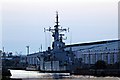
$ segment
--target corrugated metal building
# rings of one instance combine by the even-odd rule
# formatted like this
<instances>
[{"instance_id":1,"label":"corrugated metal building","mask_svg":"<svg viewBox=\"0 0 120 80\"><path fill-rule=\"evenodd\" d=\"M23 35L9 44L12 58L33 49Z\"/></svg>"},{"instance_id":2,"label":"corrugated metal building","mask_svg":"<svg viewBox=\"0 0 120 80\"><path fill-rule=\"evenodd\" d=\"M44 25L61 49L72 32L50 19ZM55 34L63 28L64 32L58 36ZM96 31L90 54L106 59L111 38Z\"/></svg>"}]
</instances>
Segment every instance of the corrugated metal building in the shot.
<instances>
[{"instance_id":1,"label":"corrugated metal building","mask_svg":"<svg viewBox=\"0 0 120 80\"><path fill-rule=\"evenodd\" d=\"M78 58L82 59L82 62L86 64L95 64L95 62L97 62L99 60L103 60L108 64L113 64L119 61L120 61L120 48L119 43L120 45L120 40L111 40L109 41L101 41L97 42L85 43L79 44L67 45L65 49L65 50L69 50L71 49L74 53L76 58Z\"/></svg>"}]
</instances>

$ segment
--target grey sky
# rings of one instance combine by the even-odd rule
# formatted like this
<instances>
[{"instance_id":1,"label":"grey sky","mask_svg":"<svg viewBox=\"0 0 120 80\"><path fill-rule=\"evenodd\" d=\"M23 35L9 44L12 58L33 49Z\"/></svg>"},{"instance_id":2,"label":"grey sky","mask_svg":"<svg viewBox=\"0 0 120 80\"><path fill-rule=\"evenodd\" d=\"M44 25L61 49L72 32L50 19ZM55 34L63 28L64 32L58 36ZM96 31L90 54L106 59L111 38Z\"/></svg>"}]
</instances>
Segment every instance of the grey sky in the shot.
<instances>
[{"instance_id":1,"label":"grey sky","mask_svg":"<svg viewBox=\"0 0 120 80\"><path fill-rule=\"evenodd\" d=\"M30 52L34 52L38 51L42 43L43 47L43 50L46 50L49 45L50 47L52 39L49 33L46 33L47 42L45 38L44 28L53 27L55 23L55 11L57 10L59 13L59 17L60 17L59 21L61 26L66 28L70 27L70 32L65 34L67 37L66 44L70 44L70 38L72 42L72 43L76 43L89 42L95 41L108 40L117 39L118 37L118 1L116 0L89 0L91 1L83 0L65 0L67 1L61 0L44 0L16 0L18 1L12 0L5 0L2 4L2 34L2 46L4 46L6 52L12 51L13 53L17 51L18 53L22 52L22 54L26 54L26 46L29 45L30 47Z\"/></svg>"}]
</instances>

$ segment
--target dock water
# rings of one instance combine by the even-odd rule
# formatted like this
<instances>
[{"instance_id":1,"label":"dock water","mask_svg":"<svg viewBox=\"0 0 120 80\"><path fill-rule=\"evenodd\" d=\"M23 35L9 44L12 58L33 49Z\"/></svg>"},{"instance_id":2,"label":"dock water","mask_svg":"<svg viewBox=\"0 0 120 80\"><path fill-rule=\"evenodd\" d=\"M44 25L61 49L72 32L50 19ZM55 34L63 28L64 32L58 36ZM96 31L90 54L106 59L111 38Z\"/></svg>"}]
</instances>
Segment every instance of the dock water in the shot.
<instances>
[{"instance_id":1,"label":"dock water","mask_svg":"<svg viewBox=\"0 0 120 80\"><path fill-rule=\"evenodd\" d=\"M12 74L11 78L14 79L12 78L16 79L29 80L57 80L55 79L60 80L120 80L120 77L108 77L110 76L106 77L101 77L87 76L75 75L77 76L73 75L69 75L69 73L61 73L63 74L59 73L41 73L38 71L32 71L18 70L10 70L11 74Z\"/></svg>"}]
</instances>

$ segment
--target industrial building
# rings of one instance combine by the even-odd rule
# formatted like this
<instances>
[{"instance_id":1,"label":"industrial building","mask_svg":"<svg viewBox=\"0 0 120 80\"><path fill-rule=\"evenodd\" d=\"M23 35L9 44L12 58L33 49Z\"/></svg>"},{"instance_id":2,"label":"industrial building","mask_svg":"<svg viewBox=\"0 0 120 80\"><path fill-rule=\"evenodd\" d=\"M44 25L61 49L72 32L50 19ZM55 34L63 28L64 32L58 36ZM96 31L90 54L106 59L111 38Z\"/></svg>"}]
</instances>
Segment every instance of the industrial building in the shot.
<instances>
[{"instance_id":1,"label":"industrial building","mask_svg":"<svg viewBox=\"0 0 120 80\"><path fill-rule=\"evenodd\" d=\"M120 61L120 48L119 43L120 45L120 40L110 40L106 41L101 41L97 42L85 43L78 44L68 45L66 46L65 50L70 50L70 48L75 55L75 57L81 59L83 63L88 64L95 64L98 60L102 60L106 62L108 64L113 64Z\"/></svg>"},{"instance_id":2,"label":"industrial building","mask_svg":"<svg viewBox=\"0 0 120 80\"><path fill-rule=\"evenodd\" d=\"M115 63L120 61L120 48L119 46L120 40L109 40L107 41L101 41L97 42L85 43L78 44L66 45L64 49L65 51L69 51L71 50L73 52L74 56L74 58L82 61L83 62L78 64L81 65L82 63L87 64L95 64L98 60L102 60L106 62L108 64L115 64ZM37 69L40 65L40 63L39 58L41 54L44 54L44 52L39 52L37 53L29 54L27 57L27 61L29 65L37 66ZM56 62L57 65L60 62Z\"/></svg>"}]
</instances>

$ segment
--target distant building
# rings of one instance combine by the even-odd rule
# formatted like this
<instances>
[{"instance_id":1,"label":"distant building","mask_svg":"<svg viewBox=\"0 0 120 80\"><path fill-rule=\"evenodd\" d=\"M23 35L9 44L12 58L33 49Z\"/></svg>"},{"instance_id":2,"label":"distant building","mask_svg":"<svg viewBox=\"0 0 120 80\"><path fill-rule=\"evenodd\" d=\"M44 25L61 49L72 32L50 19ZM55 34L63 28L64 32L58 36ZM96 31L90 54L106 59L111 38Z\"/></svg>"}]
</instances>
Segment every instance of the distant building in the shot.
<instances>
[{"instance_id":1,"label":"distant building","mask_svg":"<svg viewBox=\"0 0 120 80\"><path fill-rule=\"evenodd\" d=\"M2 67L10 68L11 69L15 69L13 68L18 69L22 69L26 68L26 60L27 56L23 55L12 55L12 52L8 53L9 52L5 53L7 52L1 52L1 61Z\"/></svg>"},{"instance_id":2,"label":"distant building","mask_svg":"<svg viewBox=\"0 0 120 80\"><path fill-rule=\"evenodd\" d=\"M41 53L42 55L42 52L37 52L39 53L35 53L27 55L27 61L28 65L34 65L35 66L40 65L40 61L39 58Z\"/></svg>"}]
</instances>

